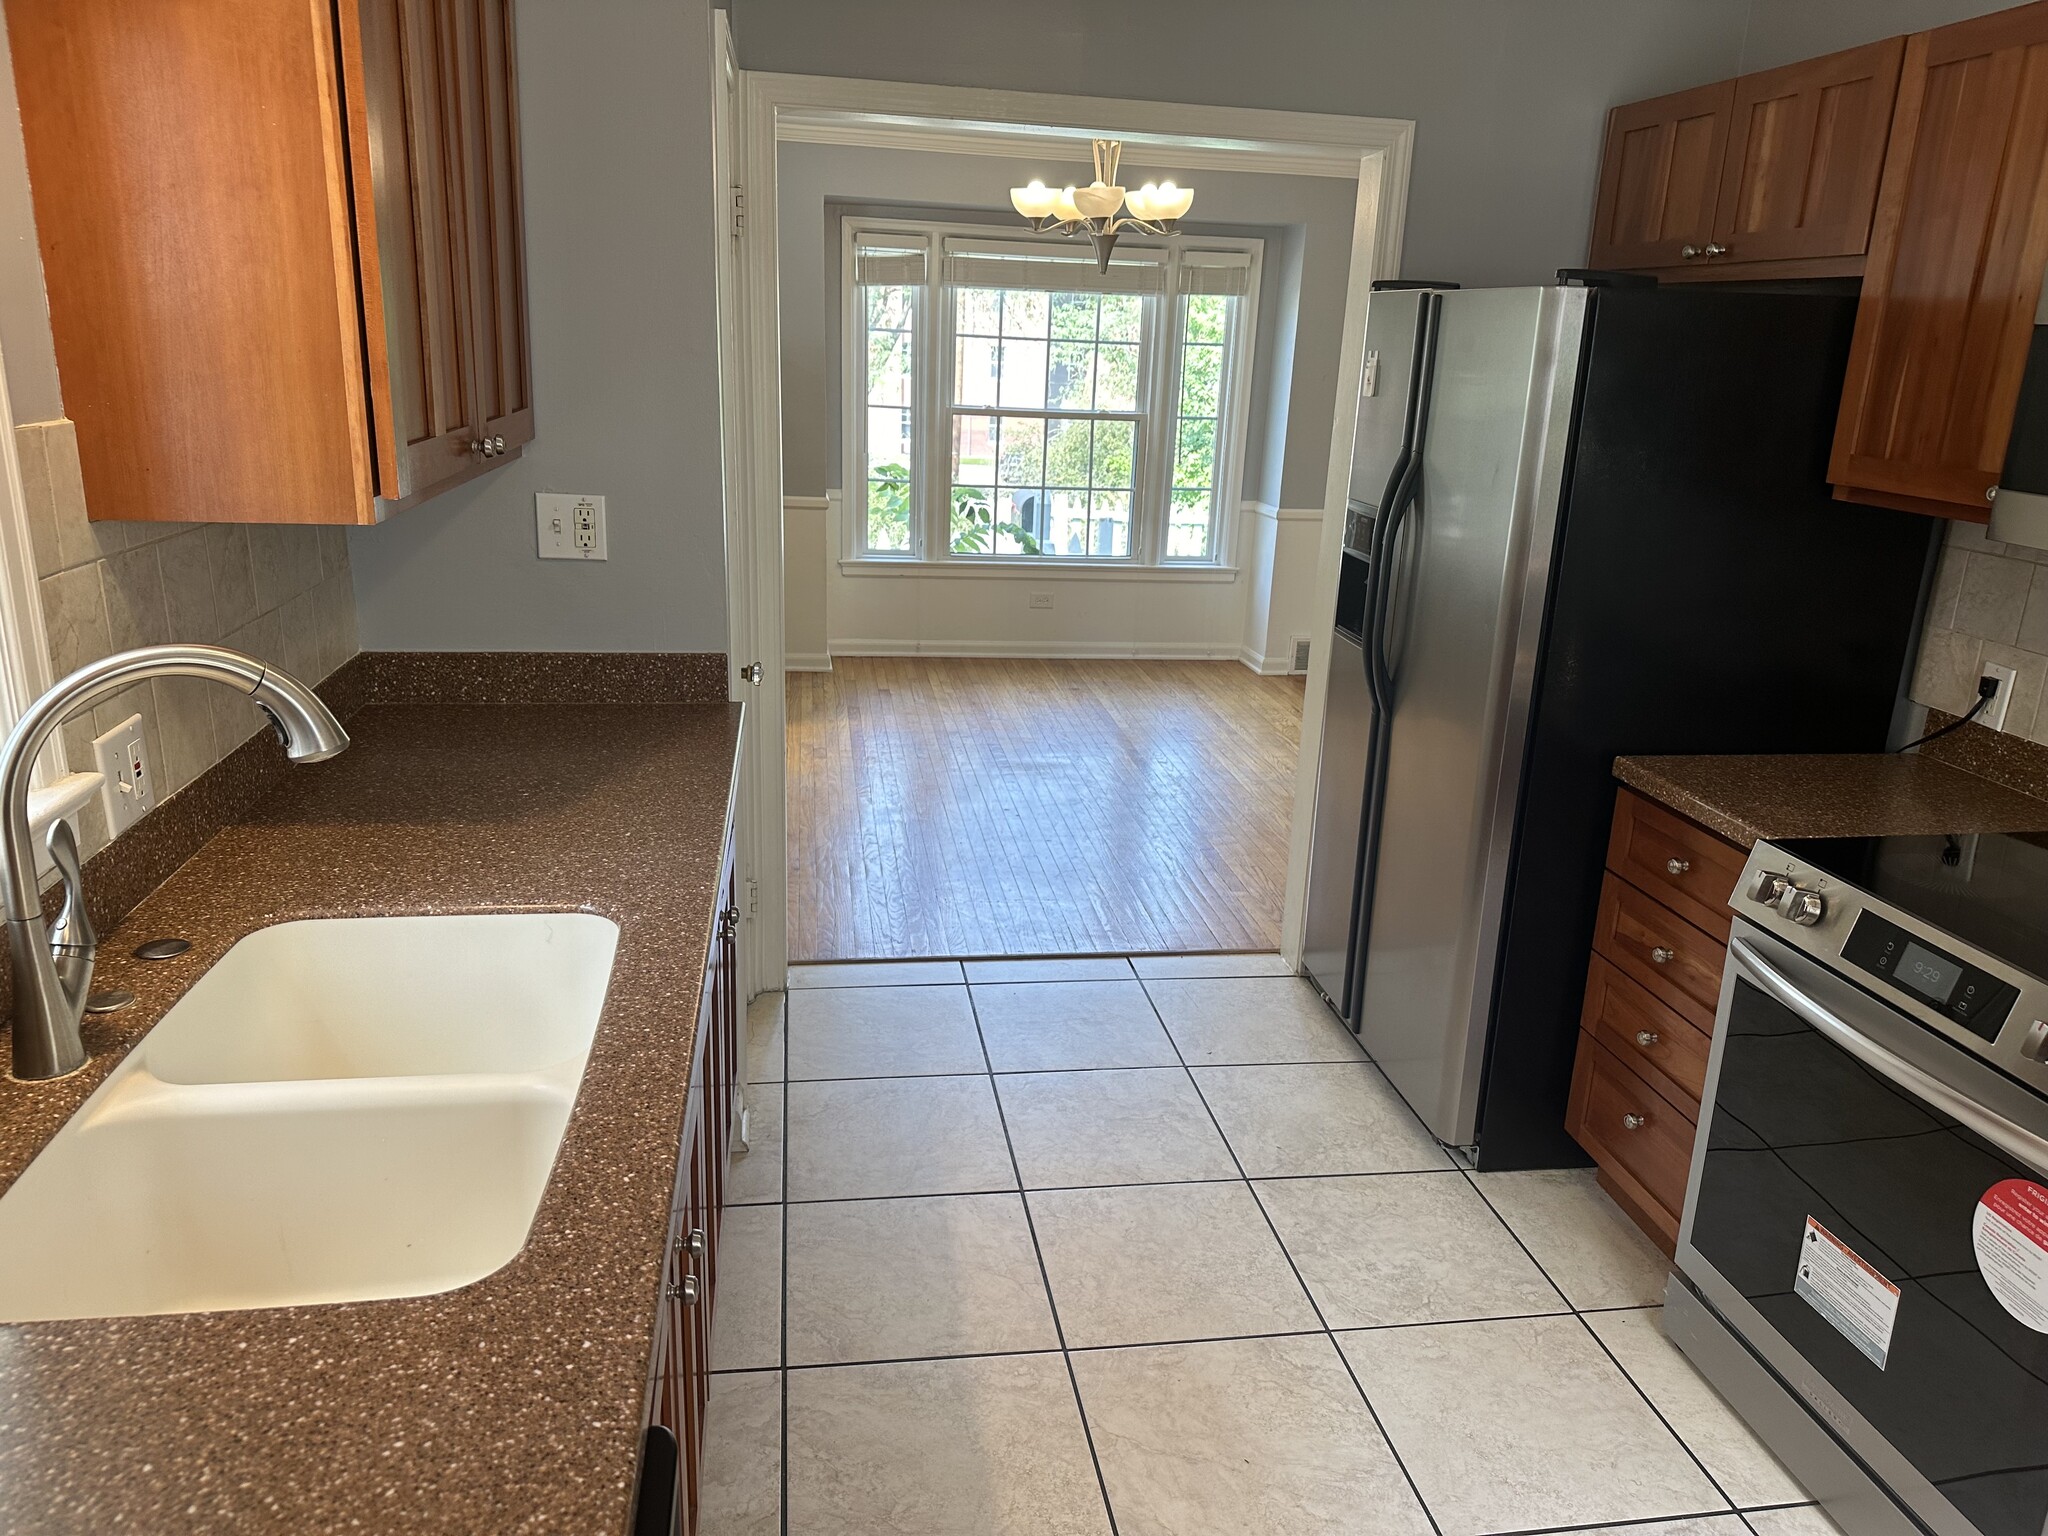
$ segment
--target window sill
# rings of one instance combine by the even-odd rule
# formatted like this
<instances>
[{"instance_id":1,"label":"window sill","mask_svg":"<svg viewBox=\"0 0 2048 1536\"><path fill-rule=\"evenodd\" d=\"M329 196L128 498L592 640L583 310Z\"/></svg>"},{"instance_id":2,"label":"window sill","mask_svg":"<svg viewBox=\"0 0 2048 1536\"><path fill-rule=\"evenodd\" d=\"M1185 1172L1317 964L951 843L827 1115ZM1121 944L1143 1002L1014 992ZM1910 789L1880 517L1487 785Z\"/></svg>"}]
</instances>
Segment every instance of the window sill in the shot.
<instances>
[{"instance_id":1,"label":"window sill","mask_svg":"<svg viewBox=\"0 0 2048 1536\"><path fill-rule=\"evenodd\" d=\"M981 558L940 561L867 557L842 557L838 564L843 575L858 577L958 577L1006 579L1144 581L1230 583L1238 580L1238 568L1213 564L1141 565L1118 562L1088 562L1025 557L1017 559Z\"/></svg>"}]
</instances>

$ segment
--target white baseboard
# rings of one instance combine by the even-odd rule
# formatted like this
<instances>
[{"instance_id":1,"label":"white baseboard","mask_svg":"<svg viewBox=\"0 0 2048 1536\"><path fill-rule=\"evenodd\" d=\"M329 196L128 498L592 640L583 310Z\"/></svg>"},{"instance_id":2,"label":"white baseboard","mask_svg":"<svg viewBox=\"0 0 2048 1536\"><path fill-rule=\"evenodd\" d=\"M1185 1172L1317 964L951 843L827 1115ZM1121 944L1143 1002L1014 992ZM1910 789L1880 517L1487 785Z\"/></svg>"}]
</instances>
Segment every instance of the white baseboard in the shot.
<instances>
[{"instance_id":1,"label":"white baseboard","mask_svg":"<svg viewBox=\"0 0 2048 1536\"><path fill-rule=\"evenodd\" d=\"M830 644L833 656L1067 659L1203 660L1240 660L1240 649L1225 644L1210 646L1193 643L1133 644L1109 642L1036 641L976 642L924 642L870 639L836 639Z\"/></svg>"},{"instance_id":2,"label":"white baseboard","mask_svg":"<svg viewBox=\"0 0 2048 1536\"><path fill-rule=\"evenodd\" d=\"M1238 653L1237 659L1249 669L1262 676L1279 676L1292 675L1291 660L1291 649L1276 656L1269 656L1245 645Z\"/></svg>"},{"instance_id":3,"label":"white baseboard","mask_svg":"<svg viewBox=\"0 0 2048 1536\"><path fill-rule=\"evenodd\" d=\"M785 671L809 672L828 672L832 670L832 656L828 653L785 653L784 666Z\"/></svg>"}]
</instances>

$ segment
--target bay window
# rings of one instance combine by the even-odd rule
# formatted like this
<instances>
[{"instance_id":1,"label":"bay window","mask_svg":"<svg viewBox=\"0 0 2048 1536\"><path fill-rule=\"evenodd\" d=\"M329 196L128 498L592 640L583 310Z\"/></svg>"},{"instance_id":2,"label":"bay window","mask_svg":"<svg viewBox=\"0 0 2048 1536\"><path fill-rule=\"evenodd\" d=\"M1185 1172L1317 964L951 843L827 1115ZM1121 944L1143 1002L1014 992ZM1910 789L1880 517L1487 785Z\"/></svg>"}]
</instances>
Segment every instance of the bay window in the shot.
<instances>
[{"instance_id":1,"label":"bay window","mask_svg":"<svg viewBox=\"0 0 2048 1536\"><path fill-rule=\"evenodd\" d=\"M1198 248L1119 246L1105 272L1088 249L1062 241L997 240L954 229L893 224L849 230L846 419L850 558L858 560L997 564L1217 565L1224 557L1229 499L1241 456L1258 254L1256 242L1218 242Z\"/></svg>"}]
</instances>

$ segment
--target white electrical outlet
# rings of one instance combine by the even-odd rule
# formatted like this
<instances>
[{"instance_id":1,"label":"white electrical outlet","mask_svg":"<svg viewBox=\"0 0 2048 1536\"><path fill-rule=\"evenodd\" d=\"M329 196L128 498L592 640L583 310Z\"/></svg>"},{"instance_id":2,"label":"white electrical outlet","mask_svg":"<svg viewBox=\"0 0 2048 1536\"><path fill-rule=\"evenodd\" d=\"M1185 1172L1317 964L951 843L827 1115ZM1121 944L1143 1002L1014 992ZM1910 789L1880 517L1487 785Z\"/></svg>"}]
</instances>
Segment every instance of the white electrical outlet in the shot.
<instances>
[{"instance_id":1,"label":"white electrical outlet","mask_svg":"<svg viewBox=\"0 0 2048 1536\"><path fill-rule=\"evenodd\" d=\"M2016 672L2010 667L1988 662L1980 666L1980 678L1996 680L1997 689L1977 718L1976 722L1994 730L2002 729L2006 717L2011 694L2016 678Z\"/></svg>"},{"instance_id":2,"label":"white electrical outlet","mask_svg":"<svg viewBox=\"0 0 2048 1536\"><path fill-rule=\"evenodd\" d=\"M605 496L538 493L536 497L538 552L542 559L607 560Z\"/></svg>"},{"instance_id":3,"label":"white electrical outlet","mask_svg":"<svg viewBox=\"0 0 2048 1536\"><path fill-rule=\"evenodd\" d=\"M103 777L101 795L110 835L117 836L155 805L154 770L148 756L140 714L131 716L93 741L95 765Z\"/></svg>"},{"instance_id":4,"label":"white electrical outlet","mask_svg":"<svg viewBox=\"0 0 2048 1536\"><path fill-rule=\"evenodd\" d=\"M1030 609L1039 610L1051 610L1054 605L1053 594L1049 592L1034 592L1029 594L1028 605Z\"/></svg>"}]
</instances>

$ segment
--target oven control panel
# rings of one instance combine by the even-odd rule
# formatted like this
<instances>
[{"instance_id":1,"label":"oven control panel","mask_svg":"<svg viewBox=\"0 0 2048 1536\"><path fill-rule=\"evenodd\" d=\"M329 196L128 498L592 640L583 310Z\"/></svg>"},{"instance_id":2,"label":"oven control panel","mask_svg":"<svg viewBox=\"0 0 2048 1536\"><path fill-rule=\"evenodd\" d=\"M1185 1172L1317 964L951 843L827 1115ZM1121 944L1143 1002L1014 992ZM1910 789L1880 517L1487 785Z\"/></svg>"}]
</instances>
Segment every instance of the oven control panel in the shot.
<instances>
[{"instance_id":1,"label":"oven control panel","mask_svg":"<svg viewBox=\"0 0 2048 1536\"><path fill-rule=\"evenodd\" d=\"M1924 1005L1934 1009L1987 1042L1995 1040L2019 995L2017 988L1939 948L1868 909L1858 914L1840 952L1843 959Z\"/></svg>"}]
</instances>

